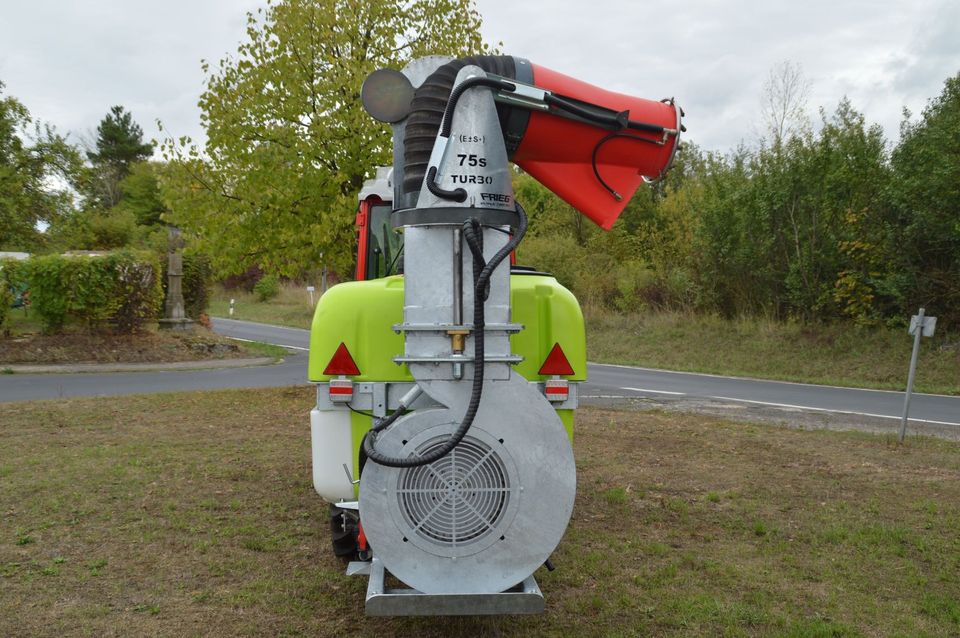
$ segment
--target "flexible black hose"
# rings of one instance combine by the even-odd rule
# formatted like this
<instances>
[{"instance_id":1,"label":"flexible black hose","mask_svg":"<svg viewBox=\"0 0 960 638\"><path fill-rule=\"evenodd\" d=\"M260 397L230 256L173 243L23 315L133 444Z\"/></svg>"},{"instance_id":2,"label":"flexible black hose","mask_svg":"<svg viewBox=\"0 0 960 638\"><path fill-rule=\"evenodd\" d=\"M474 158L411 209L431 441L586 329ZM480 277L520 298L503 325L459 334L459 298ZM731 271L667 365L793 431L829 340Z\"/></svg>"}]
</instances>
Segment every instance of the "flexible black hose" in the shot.
<instances>
[{"instance_id":1,"label":"flexible black hose","mask_svg":"<svg viewBox=\"0 0 960 638\"><path fill-rule=\"evenodd\" d=\"M594 174L596 178L603 188L607 190L617 201L622 201L622 196L607 183L600 174L598 167L597 160L598 154L602 146L613 139L624 138L657 145L656 141L640 137L619 131L614 131L607 135L597 142L592 152L591 163Z\"/></svg>"},{"instance_id":2,"label":"flexible black hose","mask_svg":"<svg viewBox=\"0 0 960 638\"><path fill-rule=\"evenodd\" d=\"M593 108L583 106L565 98L547 92L543 100L549 105L597 124L619 130L625 128L655 134L663 134L666 129L662 126L628 119L620 120L620 114L593 106Z\"/></svg>"},{"instance_id":3,"label":"flexible black hose","mask_svg":"<svg viewBox=\"0 0 960 638\"><path fill-rule=\"evenodd\" d=\"M476 86L484 86L512 92L516 90L516 85L510 82L500 79L481 76L468 78L455 87L451 93L444 111L444 116L440 130L439 136L444 137L449 137L451 131L453 115L458 101L467 90Z\"/></svg>"},{"instance_id":4,"label":"flexible black hose","mask_svg":"<svg viewBox=\"0 0 960 638\"><path fill-rule=\"evenodd\" d=\"M378 423L368 432L363 441L363 449L369 460L388 467L415 467L430 464L444 457L462 441L473 422L480 405L482 395L485 357L484 348L484 336L485 326L484 303L487 297L490 278L498 265L513 251L524 237L528 223L527 215L520 204L516 203L519 220L515 235L487 262L483 261L482 228L476 219L467 220L463 226L463 236L471 250L474 261L474 327L473 331L474 351L474 375L470 401L460 425L443 446L423 456L417 457L393 457L381 454L376 449L376 440L380 432L398 419L402 411L398 410L389 417Z\"/></svg>"},{"instance_id":5,"label":"flexible black hose","mask_svg":"<svg viewBox=\"0 0 960 638\"><path fill-rule=\"evenodd\" d=\"M435 165L429 168L425 179L425 183L430 193L439 198L455 201L461 203L465 201L467 197L467 191L462 188L456 188L452 190L448 190L443 188L436 183L436 177L438 169Z\"/></svg>"}]
</instances>

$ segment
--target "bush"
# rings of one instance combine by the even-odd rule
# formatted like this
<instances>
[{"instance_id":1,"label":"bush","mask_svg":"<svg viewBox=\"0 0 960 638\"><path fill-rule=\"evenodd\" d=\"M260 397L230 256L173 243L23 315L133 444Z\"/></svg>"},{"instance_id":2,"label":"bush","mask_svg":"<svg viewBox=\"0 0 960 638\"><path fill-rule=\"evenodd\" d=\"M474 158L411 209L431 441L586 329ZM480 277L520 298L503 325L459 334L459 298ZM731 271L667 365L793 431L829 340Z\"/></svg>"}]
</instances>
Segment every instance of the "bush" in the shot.
<instances>
[{"instance_id":1,"label":"bush","mask_svg":"<svg viewBox=\"0 0 960 638\"><path fill-rule=\"evenodd\" d=\"M254 286L253 291L260 302L265 302L276 297L280 291L280 285L278 277L271 274L263 276Z\"/></svg>"},{"instance_id":2,"label":"bush","mask_svg":"<svg viewBox=\"0 0 960 638\"><path fill-rule=\"evenodd\" d=\"M9 259L0 260L0 284L8 289L13 298L12 303L17 307L21 306L28 287L28 270L29 262L25 261Z\"/></svg>"},{"instance_id":3,"label":"bush","mask_svg":"<svg viewBox=\"0 0 960 638\"><path fill-rule=\"evenodd\" d=\"M6 327L7 319L11 307L13 303L13 296L8 287L0 280L0 333L6 333Z\"/></svg>"},{"instance_id":4,"label":"bush","mask_svg":"<svg viewBox=\"0 0 960 638\"><path fill-rule=\"evenodd\" d=\"M205 314L209 306L211 288L214 271L210 260L206 255L200 254L184 255L183 268L183 290L185 309L188 317L199 320L202 314Z\"/></svg>"},{"instance_id":5,"label":"bush","mask_svg":"<svg viewBox=\"0 0 960 638\"><path fill-rule=\"evenodd\" d=\"M0 261L0 332L5 332L7 328L7 322L11 308L20 306L26 303L27 279L26 262L9 259Z\"/></svg>"},{"instance_id":6,"label":"bush","mask_svg":"<svg viewBox=\"0 0 960 638\"><path fill-rule=\"evenodd\" d=\"M82 323L90 330L98 328L111 319L115 321L117 332L129 333L139 329L148 321L156 318L162 301L162 292L159 280L159 266L155 258L143 253L121 251L104 256L68 256L52 255L30 258L28 271L31 303L46 332L59 332L69 319Z\"/></svg>"},{"instance_id":7,"label":"bush","mask_svg":"<svg viewBox=\"0 0 960 638\"><path fill-rule=\"evenodd\" d=\"M257 282L264 276L264 272L257 266L250 266L242 273L232 275L223 279L221 283L226 290L242 289L247 292L252 292Z\"/></svg>"},{"instance_id":8,"label":"bush","mask_svg":"<svg viewBox=\"0 0 960 638\"><path fill-rule=\"evenodd\" d=\"M31 305L41 322L45 332L59 332L66 321L69 309L69 297L71 293L71 277L69 273L71 262L78 263L89 258L83 257L65 257L57 255L41 256L29 259L29 281Z\"/></svg>"},{"instance_id":9,"label":"bush","mask_svg":"<svg viewBox=\"0 0 960 638\"><path fill-rule=\"evenodd\" d=\"M115 294L116 280L115 266L110 257L91 257L70 258L66 262L66 281L70 286L67 296L67 312L91 330L101 327L117 310L122 299Z\"/></svg>"},{"instance_id":10,"label":"bush","mask_svg":"<svg viewBox=\"0 0 960 638\"><path fill-rule=\"evenodd\" d=\"M576 242L573 238L565 236L556 236L547 238L537 237L531 237L524 240L518 248L518 263L524 265L535 267L539 270L550 273L563 285L572 289L581 269L581 262L586 253L585 249Z\"/></svg>"},{"instance_id":11,"label":"bush","mask_svg":"<svg viewBox=\"0 0 960 638\"><path fill-rule=\"evenodd\" d=\"M645 293L654 285L655 277L648 265L640 261L632 260L624 263L618 268L616 284L619 295L614 303L618 310L626 312L644 309L648 302Z\"/></svg>"},{"instance_id":12,"label":"bush","mask_svg":"<svg viewBox=\"0 0 960 638\"><path fill-rule=\"evenodd\" d=\"M113 275L113 294L116 300L116 307L113 315L117 332L127 334L141 329L145 323L157 317L163 300L163 294L160 282L160 268L155 258L149 258L144 254L137 256L127 250L108 256L107 264Z\"/></svg>"}]
</instances>

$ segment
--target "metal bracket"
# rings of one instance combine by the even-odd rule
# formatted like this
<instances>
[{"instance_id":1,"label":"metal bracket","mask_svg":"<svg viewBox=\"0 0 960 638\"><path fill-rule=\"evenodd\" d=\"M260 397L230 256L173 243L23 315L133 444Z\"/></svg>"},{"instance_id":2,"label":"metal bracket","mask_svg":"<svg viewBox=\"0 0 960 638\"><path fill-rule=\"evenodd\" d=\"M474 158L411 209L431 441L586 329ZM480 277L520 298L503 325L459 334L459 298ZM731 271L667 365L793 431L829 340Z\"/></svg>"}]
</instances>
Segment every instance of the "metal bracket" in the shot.
<instances>
[{"instance_id":1,"label":"metal bracket","mask_svg":"<svg viewBox=\"0 0 960 638\"><path fill-rule=\"evenodd\" d=\"M375 556L369 564L369 577L365 607L366 614L370 616L435 616L480 615L535 614L544 612L544 597L533 575L526 578L523 582L507 591L498 593L434 594L425 594L409 588L386 588L386 571L381 561ZM351 572L360 575L364 570L358 570Z\"/></svg>"},{"instance_id":2,"label":"metal bracket","mask_svg":"<svg viewBox=\"0 0 960 638\"><path fill-rule=\"evenodd\" d=\"M395 324L391 328L395 333L406 332L420 332L424 331L437 332L447 332L451 330L463 330L469 332L473 332L473 324L447 323L425 324L415 324L405 323L403 324ZM524 325L517 323L485 323L485 332L501 331L506 332L518 332L524 329Z\"/></svg>"},{"instance_id":3,"label":"metal bracket","mask_svg":"<svg viewBox=\"0 0 960 638\"><path fill-rule=\"evenodd\" d=\"M532 110L545 111L549 111L549 106L546 102L545 98L551 92L536 86L518 81L517 79L512 79L504 78L495 74L487 73L488 77L504 80L508 81L515 86L514 91L509 91L499 90L494 93L494 98L496 102L511 104Z\"/></svg>"},{"instance_id":4,"label":"metal bracket","mask_svg":"<svg viewBox=\"0 0 960 638\"><path fill-rule=\"evenodd\" d=\"M365 575L369 576L371 571L371 561L350 561L347 566L345 573L346 576Z\"/></svg>"},{"instance_id":5,"label":"metal bracket","mask_svg":"<svg viewBox=\"0 0 960 638\"><path fill-rule=\"evenodd\" d=\"M444 356L402 356L394 357L393 361L398 364L421 363L469 363L474 361L473 355L452 355ZM514 364L521 363L525 358L520 355L495 355L493 356L485 356L484 361L488 363L507 363Z\"/></svg>"},{"instance_id":6,"label":"metal bracket","mask_svg":"<svg viewBox=\"0 0 960 638\"><path fill-rule=\"evenodd\" d=\"M354 400L349 404L354 410L370 411L376 416L384 416L387 412L398 409L400 400L415 384L407 382L365 382L355 384ZM335 404L329 400L325 383L317 383L317 396L316 407L323 411L345 409L344 404ZM579 382L570 382L568 401L553 404L554 409L574 409L578 408ZM415 409L423 409L437 406L434 402L421 398L413 404ZM531 381L539 393L544 394L544 382ZM467 359L461 359L455 362L464 363L472 362L472 356ZM488 362L493 361L487 357Z\"/></svg>"}]
</instances>

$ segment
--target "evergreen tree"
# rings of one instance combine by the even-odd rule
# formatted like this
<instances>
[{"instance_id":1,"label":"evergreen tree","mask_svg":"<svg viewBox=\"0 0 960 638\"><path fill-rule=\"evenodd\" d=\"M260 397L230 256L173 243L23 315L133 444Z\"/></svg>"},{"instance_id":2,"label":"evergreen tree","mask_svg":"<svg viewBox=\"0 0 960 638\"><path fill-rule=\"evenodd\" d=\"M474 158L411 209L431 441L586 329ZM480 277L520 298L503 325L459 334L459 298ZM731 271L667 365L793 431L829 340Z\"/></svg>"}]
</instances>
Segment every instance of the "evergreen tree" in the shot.
<instances>
[{"instance_id":1,"label":"evergreen tree","mask_svg":"<svg viewBox=\"0 0 960 638\"><path fill-rule=\"evenodd\" d=\"M119 183L130 173L132 164L148 159L153 151L153 145L143 141L143 130L133 119L131 114L119 105L113 107L100 123L97 130L96 150L87 151L87 156L93 167L88 195L97 206L104 208L109 208L118 204L123 194Z\"/></svg>"}]
</instances>

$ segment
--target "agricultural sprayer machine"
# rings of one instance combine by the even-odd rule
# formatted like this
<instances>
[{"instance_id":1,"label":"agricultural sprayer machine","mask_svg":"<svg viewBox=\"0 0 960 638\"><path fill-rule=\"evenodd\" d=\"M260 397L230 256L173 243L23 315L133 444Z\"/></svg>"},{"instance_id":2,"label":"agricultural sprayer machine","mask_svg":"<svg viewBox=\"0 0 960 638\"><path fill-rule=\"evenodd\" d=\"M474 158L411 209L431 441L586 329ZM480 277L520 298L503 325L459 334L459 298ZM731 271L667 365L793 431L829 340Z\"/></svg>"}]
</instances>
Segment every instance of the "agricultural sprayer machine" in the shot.
<instances>
[{"instance_id":1,"label":"agricultural sprayer machine","mask_svg":"<svg viewBox=\"0 0 960 638\"><path fill-rule=\"evenodd\" d=\"M317 387L317 403L311 414L313 481L317 493L330 503L334 552L350 561L346 573L368 575L366 610L371 615L502 614L540 612L545 604L533 573L546 564L566 530L574 504L576 477L572 442L579 383L586 379L584 321L576 298L550 275L511 264L511 256L527 230L527 216L513 193L511 161L603 228L609 230L638 186L665 173L678 147L682 111L670 100L654 101L608 92L510 55L458 59L428 57L411 62L403 71L379 70L367 78L360 96L370 116L393 125L393 167L380 168L359 195L357 280L332 287L318 302L311 332L309 378Z\"/></svg>"}]
</instances>

